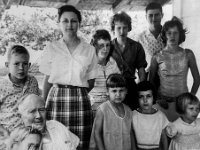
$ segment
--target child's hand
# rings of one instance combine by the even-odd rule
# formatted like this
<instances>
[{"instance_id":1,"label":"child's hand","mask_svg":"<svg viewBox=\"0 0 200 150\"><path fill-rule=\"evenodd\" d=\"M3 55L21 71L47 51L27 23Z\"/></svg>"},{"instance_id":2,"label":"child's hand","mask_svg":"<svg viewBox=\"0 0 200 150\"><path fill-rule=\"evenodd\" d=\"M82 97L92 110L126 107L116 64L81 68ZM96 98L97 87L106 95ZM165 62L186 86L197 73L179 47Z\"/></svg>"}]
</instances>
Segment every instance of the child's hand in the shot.
<instances>
[{"instance_id":1,"label":"child's hand","mask_svg":"<svg viewBox=\"0 0 200 150\"><path fill-rule=\"evenodd\" d=\"M174 126L170 125L172 126L167 126L166 129L167 136L169 136L171 138L177 134L177 131L176 131Z\"/></svg>"}]
</instances>

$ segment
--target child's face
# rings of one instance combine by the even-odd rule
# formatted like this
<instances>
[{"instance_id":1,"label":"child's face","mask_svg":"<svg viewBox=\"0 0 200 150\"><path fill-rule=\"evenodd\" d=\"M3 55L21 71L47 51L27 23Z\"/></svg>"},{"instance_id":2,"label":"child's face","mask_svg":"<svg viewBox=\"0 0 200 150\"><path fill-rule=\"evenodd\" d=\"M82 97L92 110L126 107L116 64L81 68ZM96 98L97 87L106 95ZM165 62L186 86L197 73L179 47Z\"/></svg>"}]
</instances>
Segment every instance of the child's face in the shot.
<instances>
[{"instance_id":1,"label":"child's face","mask_svg":"<svg viewBox=\"0 0 200 150\"><path fill-rule=\"evenodd\" d=\"M114 88L108 88L108 92L110 99L110 101L115 103L119 103L123 102L123 101L125 98L127 93L127 89L124 87L116 87Z\"/></svg>"},{"instance_id":2,"label":"child's face","mask_svg":"<svg viewBox=\"0 0 200 150\"><path fill-rule=\"evenodd\" d=\"M12 80L15 81L21 80L25 78L27 76L29 67L30 67L29 58L29 56L25 54L14 54L16 53L12 54L10 60L7 64L6 66L8 67L9 71L9 72L11 75Z\"/></svg>"},{"instance_id":3,"label":"child's face","mask_svg":"<svg viewBox=\"0 0 200 150\"><path fill-rule=\"evenodd\" d=\"M196 119L198 115L200 110L199 105L200 104L187 104L185 111L185 113L182 117L185 122L190 123L191 123L196 120Z\"/></svg>"},{"instance_id":4,"label":"child's face","mask_svg":"<svg viewBox=\"0 0 200 150\"><path fill-rule=\"evenodd\" d=\"M140 91L138 92L139 98L139 104L142 111L142 112L146 113L150 113L152 111L153 99L153 95L152 90L148 90L146 91Z\"/></svg>"}]
</instances>

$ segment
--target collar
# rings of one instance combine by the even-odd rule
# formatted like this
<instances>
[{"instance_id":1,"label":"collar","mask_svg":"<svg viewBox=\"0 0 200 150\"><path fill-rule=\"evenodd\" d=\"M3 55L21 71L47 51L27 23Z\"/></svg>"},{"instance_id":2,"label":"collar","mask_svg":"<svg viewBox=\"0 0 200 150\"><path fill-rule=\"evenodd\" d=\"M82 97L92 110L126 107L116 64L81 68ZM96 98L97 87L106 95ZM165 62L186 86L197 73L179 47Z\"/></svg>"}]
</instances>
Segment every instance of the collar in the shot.
<instances>
[{"instance_id":1,"label":"collar","mask_svg":"<svg viewBox=\"0 0 200 150\"><path fill-rule=\"evenodd\" d=\"M25 86L27 79L28 81L28 75L23 81L25 82L22 84L18 84L14 83L14 82L11 78L11 74L9 72L8 77L9 81L10 80L14 87L24 87L24 84Z\"/></svg>"}]
</instances>

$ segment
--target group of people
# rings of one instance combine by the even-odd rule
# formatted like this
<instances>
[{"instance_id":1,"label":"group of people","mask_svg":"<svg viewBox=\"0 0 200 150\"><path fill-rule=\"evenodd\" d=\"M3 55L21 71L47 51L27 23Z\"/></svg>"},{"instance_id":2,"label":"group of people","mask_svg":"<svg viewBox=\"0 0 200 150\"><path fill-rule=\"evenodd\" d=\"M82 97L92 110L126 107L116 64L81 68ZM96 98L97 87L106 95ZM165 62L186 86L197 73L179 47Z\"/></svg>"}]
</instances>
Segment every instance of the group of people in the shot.
<instances>
[{"instance_id":1,"label":"group of people","mask_svg":"<svg viewBox=\"0 0 200 150\"><path fill-rule=\"evenodd\" d=\"M112 39L110 33L104 29L97 30L94 34L90 43L79 37L77 33L81 23L82 19L80 11L73 6L69 5L64 5L58 9L58 25L63 35L60 40L48 43L44 51L39 68L39 71L44 74L44 80L42 94L40 96L37 80L28 74L28 70L31 65L29 61L30 57L28 50L22 46L16 45L9 49L6 65L9 71L8 75L0 79L0 141L1 149L20 150L95 150L132 150L136 149L141 150L149 149L154 150L162 149L179 150L200 149L200 121L197 117L199 113L200 105L199 99L195 96L200 84L200 77L194 54L191 50L182 48L181 49L180 44L185 41L185 36L186 32L180 19L174 17L162 26L161 21L163 16L162 7L159 3L149 3L146 8L146 18L150 27L139 35L137 41L135 41L128 37L128 32L132 30L131 17L124 12L120 12L113 15L111 19L111 30L116 38ZM187 85L187 75L190 68L194 81L190 92ZM136 71L140 82L136 85Z\"/></svg>"}]
</instances>

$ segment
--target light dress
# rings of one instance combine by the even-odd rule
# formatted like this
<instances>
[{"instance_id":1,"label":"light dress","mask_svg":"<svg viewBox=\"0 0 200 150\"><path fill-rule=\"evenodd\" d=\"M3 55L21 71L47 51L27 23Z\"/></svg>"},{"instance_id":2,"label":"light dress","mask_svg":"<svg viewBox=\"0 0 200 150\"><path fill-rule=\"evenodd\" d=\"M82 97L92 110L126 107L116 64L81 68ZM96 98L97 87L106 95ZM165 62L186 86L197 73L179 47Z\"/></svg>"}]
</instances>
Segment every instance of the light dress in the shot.
<instances>
[{"instance_id":1,"label":"light dress","mask_svg":"<svg viewBox=\"0 0 200 150\"><path fill-rule=\"evenodd\" d=\"M130 108L123 104L125 112L125 116L123 118L118 116L115 112L113 106L109 103L111 102L107 101L100 105L101 106L97 109L100 109L102 114L103 114L103 137L104 145L106 150L131 150L131 132L132 132L131 128L131 124L132 112L130 109ZM95 126L93 126L93 128L90 143L90 150L97 150L96 143L96 142L94 138L94 132Z\"/></svg>"},{"instance_id":2,"label":"light dress","mask_svg":"<svg viewBox=\"0 0 200 150\"><path fill-rule=\"evenodd\" d=\"M137 146L140 148L147 149L152 149L159 148L159 144L160 142L161 136L163 129L167 126L169 122L165 114L158 110L156 113L152 114L145 114L141 113L136 110L133 111L133 116L132 121L133 127L135 134L137 142Z\"/></svg>"},{"instance_id":3,"label":"light dress","mask_svg":"<svg viewBox=\"0 0 200 150\"><path fill-rule=\"evenodd\" d=\"M193 123L189 124L185 122L180 118L177 119L177 120L170 124L169 125L167 128L167 135L172 138L169 148L169 150L200 150L200 118L197 118ZM170 131L169 129L171 129L171 133Z\"/></svg>"}]
</instances>

